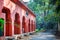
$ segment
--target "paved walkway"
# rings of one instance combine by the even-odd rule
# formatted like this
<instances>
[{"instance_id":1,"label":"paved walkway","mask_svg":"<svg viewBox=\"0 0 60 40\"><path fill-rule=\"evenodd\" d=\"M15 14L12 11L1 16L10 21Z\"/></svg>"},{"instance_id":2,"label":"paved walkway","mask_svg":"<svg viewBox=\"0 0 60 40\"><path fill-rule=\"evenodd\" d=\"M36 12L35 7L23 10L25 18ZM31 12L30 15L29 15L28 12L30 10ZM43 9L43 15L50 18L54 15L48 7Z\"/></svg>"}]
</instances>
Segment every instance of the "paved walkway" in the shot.
<instances>
[{"instance_id":1,"label":"paved walkway","mask_svg":"<svg viewBox=\"0 0 60 40\"><path fill-rule=\"evenodd\" d=\"M56 39L56 36L50 33L46 32L41 32L36 34L28 36L27 36L22 39L19 40L60 40L60 39Z\"/></svg>"}]
</instances>

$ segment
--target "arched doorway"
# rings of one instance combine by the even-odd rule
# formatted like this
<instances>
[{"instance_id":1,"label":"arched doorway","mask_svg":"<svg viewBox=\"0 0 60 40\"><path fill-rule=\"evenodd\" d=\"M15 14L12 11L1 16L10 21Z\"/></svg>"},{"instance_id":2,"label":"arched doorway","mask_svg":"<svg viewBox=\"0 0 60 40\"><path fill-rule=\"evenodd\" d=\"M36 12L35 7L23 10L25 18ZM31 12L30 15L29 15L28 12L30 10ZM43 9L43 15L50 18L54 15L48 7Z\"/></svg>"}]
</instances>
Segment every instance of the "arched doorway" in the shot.
<instances>
[{"instance_id":1,"label":"arched doorway","mask_svg":"<svg viewBox=\"0 0 60 40\"><path fill-rule=\"evenodd\" d=\"M30 27L30 20L29 18L28 29L30 33L31 28Z\"/></svg>"},{"instance_id":2,"label":"arched doorway","mask_svg":"<svg viewBox=\"0 0 60 40\"><path fill-rule=\"evenodd\" d=\"M36 23L34 21L34 32L36 28Z\"/></svg>"},{"instance_id":3,"label":"arched doorway","mask_svg":"<svg viewBox=\"0 0 60 40\"><path fill-rule=\"evenodd\" d=\"M0 36L4 36L4 19L2 18L0 18Z\"/></svg>"},{"instance_id":4,"label":"arched doorway","mask_svg":"<svg viewBox=\"0 0 60 40\"><path fill-rule=\"evenodd\" d=\"M33 32L33 19L31 22L31 29Z\"/></svg>"},{"instance_id":5,"label":"arched doorway","mask_svg":"<svg viewBox=\"0 0 60 40\"><path fill-rule=\"evenodd\" d=\"M20 34L20 17L18 13L15 14L14 26L14 34Z\"/></svg>"},{"instance_id":6,"label":"arched doorway","mask_svg":"<svg viewBox=\"0 0 60 40\"><path fill-rule=\"evenodd\" d=\"M33 21L33 31L35 31L35 23Z\"/></svg>"},{"instance_id":7,"label":"arched doorway","mask_svg":"<svg viewBox=\"0 0 60 40\"><path fill-rule=\"evenodd\" d=\"M6 21L4 22L6 22L6 26L5 35L8 36L12 36L12 25L11 14L9 9L5 7L3 7L2 12L5 13L5 17Z\"/></svg>"},{"instance_id":8,"label":"arched doorway","mask_svg":"<svg viewBox=\"0 0 60 40\"><path fill-rule=\"evenodd\" d=\"M26 33L26 26L25 17L23 15L22 24L22 32L25 33Z\"/></svg>"}]
</instances>

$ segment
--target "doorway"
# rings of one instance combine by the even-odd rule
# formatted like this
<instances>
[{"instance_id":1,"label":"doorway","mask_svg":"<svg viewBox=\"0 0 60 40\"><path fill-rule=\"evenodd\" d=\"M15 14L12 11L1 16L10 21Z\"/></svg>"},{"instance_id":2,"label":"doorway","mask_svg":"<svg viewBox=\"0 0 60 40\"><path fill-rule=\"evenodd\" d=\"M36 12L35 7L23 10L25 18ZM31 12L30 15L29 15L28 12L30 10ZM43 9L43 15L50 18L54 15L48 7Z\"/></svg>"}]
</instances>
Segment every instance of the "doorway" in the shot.
<instances>
[{"instance_id":1,"label":"doorway","mask_svg":"<svg viewBox=\"0 0 60 40\"><path fill-rule=\"evenodd\" d=\"M6 25L5 35L8 36L12 36L12 23L10 10L6 7L3 7L2 12L5 13L5 21L6 19L5 24L6 22L5 26Z\"/></svg>"},{"instance_id":2,"label":"doorway","mask_svg":"<svg viewBox=\"0 0 60 40\"><path fill-rule=\"evenodd\" d=\"M20 34L20 17L18 13L15 14L14 26L14 34Z\"/></svg>"}]
</instances>

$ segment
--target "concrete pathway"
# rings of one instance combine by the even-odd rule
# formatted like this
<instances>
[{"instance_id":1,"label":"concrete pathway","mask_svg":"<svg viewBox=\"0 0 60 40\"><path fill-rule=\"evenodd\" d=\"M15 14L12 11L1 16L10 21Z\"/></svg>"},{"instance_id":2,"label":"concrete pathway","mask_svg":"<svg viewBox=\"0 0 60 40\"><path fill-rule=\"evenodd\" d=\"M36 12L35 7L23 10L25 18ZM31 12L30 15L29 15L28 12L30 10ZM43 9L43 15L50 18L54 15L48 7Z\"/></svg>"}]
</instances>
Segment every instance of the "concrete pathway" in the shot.
<instances>
[{"instance_id":1,"label":"concrete pathway","mask_svg":"<svg viewBox=\"0 0 60 40\"><path fill-rule=\"evenodd\" d=\"M50 33L45 32L47 33L42 32L40 33L39 33L30 39L31 40L55 40L56 39L54 35Z\"/></svg>"},{"instance_id":2,"label":"concrete pathway","mask_svg":"<svg viewBox=\"0 0 60 40\"><path fill-rule=\"evenodd\" d=\"M27 36L22 39L19 40L60 40L60 39L56 39L56 36L48 32L41 32L33 35Z\"/></svg>"}]
</instances>

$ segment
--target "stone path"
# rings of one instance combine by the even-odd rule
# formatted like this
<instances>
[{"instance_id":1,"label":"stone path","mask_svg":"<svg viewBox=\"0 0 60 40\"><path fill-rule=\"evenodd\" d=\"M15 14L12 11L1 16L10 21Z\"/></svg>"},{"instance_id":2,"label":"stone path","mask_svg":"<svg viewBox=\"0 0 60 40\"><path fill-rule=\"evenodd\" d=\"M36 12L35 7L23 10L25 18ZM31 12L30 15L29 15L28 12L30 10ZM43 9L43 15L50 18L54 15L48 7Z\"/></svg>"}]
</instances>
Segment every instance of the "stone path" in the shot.
<instances>
[{"instance_id":1,"label":"stone path","mask_svg":"<svg viewBox=\"0 0 60 40\"><path fill-rule=\"evenodd\" d=\"M38 33L34 35L27 36L22 39L19 40L60 40L60 39L56 39L56 36L50 33L46 32L41 32L39 33Z\"/></svg>"}]
</instances>

